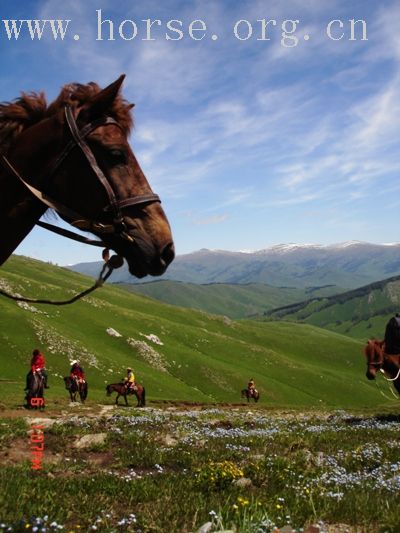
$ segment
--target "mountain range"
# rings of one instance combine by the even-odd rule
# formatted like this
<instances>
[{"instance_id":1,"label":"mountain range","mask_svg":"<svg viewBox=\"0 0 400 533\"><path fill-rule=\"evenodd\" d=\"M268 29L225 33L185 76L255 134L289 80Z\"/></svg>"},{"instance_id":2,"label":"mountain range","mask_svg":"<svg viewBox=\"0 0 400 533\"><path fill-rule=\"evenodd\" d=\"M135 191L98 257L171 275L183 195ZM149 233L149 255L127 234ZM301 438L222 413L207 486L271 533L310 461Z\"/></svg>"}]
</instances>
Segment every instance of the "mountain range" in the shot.
<instances>
[{"instance_id":1,"label":"mountain range","mask_svg":"<svg viewBox=\"0 0 400 533\"><path fill-rule=\"evenodd\" d=\"M393 276L400 275L400 244L374 244L354 241L345 243L327 246L317 245L280 245L253 252L235 252L203 249L196 252L177 256L164 275L159 279L201 284L219 283L238 284L261 283L277 287L291 287L304 289L310 287L333 285L346 289L351 289ZM74 264L67 268L96 278L101 267L100 262ZM151 281L150 279L138 280L132 277L125 266L113 273L112 282L123 283L134 283Z\"/></svg>"}]
</instances>

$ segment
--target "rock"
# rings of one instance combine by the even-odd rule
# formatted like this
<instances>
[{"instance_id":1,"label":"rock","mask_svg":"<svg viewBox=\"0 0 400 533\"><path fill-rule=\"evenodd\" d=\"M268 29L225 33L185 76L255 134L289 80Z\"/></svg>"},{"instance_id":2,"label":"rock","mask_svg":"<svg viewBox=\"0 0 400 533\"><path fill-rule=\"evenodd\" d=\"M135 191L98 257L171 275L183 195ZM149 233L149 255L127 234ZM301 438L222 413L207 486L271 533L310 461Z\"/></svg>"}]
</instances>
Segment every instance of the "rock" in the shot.
<instances>
[{"instance_id":1,"label":"rock","mask_svg":"<svg viewBox=\"0 0 400 533\"><path fill-rule=\"evenodd\" d=\"M34 418L26 417L25 419L27 423L31 426L43 426L44 428L48 428L52 426L53 424L57 422L57 419L43 418Z\"/></svg>"},{"instance_id":2,"label":"rock","mask_svg":"<svg viewBox=\"0 0 400 533\"><path fill-rule=\"evenodd\" d=\"M118 338L123 336L122 335L114 329L110 327L106 329L106 331L110 336Z\"/></svg>"},{"instance_id":3,"label":"rock","mask_svg":"<svg viewBox=\"0 0 400 533\"><path fill-rule=\"evenodd\" d=\"M324 462L324 460L325 456L323 452L318 452L315 457L315 465L318 466L323 466ZM316 526L311 526L314 527ZM312 531L311 533L313 533Z\"/></svg>"},{"instance_id":4,"label":"rock","mask_svg":"<svg viewBox=\"0 0 400 533\"><path fill-rule=\"evenodd\" d=\"M99 433L97 434L92 434L86 435L82 437L74 443L74 447L79 449L86 448L90 447L94 445L99 445L104 444L105 441L107 436L107 433Z\"/></svg>"},{"instance_id":5,"label":"rock","mask_svg":"<svg viewBox=\"0 0 400 533\"><path fill-rule=\"evenodd\" d=\"M155 334L151 334L147 335L141 333L139 334L143 336L152 342L159 345L163 345L164 344Z\"/></svg>"},{"instance_id":6,"label":"rock","mask_svg":"<svg viewBox=\"0 0 400 533\"><path fill-rule=\"evenodd\" d=\"M252 486L252 482L250 478L247 478L244 477L234 480L232 484L238 487L243 488L251 487Z\"/></svg>"},{"instance_id":7,"label":"rock","mask_svg":"<svg viewBox=\"0 0 400 533\"><path fill-rule=\"evenodd\" d=\"M164 438L164 444L169 447L172 447L177 445L178 444L178 440L171 436L172 435L166 434Z\"/></svg>"}]
</instances>

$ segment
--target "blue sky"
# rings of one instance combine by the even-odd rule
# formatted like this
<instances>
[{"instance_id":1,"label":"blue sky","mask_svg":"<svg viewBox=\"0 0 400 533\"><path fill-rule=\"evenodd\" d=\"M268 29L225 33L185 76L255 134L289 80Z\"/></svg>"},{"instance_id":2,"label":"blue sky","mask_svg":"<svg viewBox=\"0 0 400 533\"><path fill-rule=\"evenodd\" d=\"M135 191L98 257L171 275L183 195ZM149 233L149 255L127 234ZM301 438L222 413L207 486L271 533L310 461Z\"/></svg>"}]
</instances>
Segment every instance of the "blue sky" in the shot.
<instances>
[{"instance_id":1,"label":"blue sky","mask_svg":"<svg viewBox=\"0 0 400 533\"><path fill-rule=\"evenodd\" d=\"M96 81L104 86L125 72L124 96L135 103L135 128L130 142L154 190L160 195L172 227L178 255L202 248L233 250L254 250L280 243L312 243L329 244L346 241L399 242L400 98L400 39L399 34L400 6L397 1L297 0L280 1L184 0L149 1L73 0L24 1L2 0L0 13L1 100L13 100L21 91L44 90L50 102L64 83ZM98 250L67 241L36 228L18 249L18 253L63 264L100 259ZM32 41L27 33L18 39L8 39L3 21L10 19L71 19L64 40L54 40L48 32L41 40ZM282 22L299 19L295 35L299 39L296 47L282 45ZM103 40L98 40L97 12L114 23L114 41L107 40L108 32L103 24ZM187 34L190 21L201 19L207 27L203 40L194 40ZM362 40L361 24L357 26L356 40L350 40L350 19L364 19L368 40ZM183 39L166 40L166 32L172 37L179 35L166 27L168 20L182 20ZM144 19L161 20L160 27L152 26L154 40L147 40ZM276 20L276 26L269 23L263 41L261 20ZM131 40L133 24L137 23L138 35ZM327 35L328 22L342 20L331 25L331 38ZM244 40L251 23L253 34ZM117 30L125 19L121 35Z\"/></svg>"}]
</instances>

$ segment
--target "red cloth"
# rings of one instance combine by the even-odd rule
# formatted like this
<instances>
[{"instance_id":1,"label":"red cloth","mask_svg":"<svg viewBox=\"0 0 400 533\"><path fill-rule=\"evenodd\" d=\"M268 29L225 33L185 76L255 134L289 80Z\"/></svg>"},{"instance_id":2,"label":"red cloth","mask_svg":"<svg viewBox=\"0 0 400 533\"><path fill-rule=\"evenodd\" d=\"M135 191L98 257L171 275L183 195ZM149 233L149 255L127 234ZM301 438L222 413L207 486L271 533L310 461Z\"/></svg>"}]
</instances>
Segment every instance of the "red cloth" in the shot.
<instances>
[{"instance_id":1,"label":"red cloth","mask_svg":"<svg viewBox=\"0 0 400 533\"><path fill-rule=\"evenodd\" d=\"M72 378L85 379L85 376L83 371L81 367L80 366L76 366L74 365L71 369L71 376Z\"/></svg>"},{"instance_id":2,"label":"red cloth","mask_svg":"<svg viewBox=\"0 0 400 533\"><path fill-rule=\"evenodd\" d=\"M39 354L33 356L31 360L31 366L32 372L36 372L45 368L45 359L43 354L39 352Z\"/></svg>"}]
</instances>

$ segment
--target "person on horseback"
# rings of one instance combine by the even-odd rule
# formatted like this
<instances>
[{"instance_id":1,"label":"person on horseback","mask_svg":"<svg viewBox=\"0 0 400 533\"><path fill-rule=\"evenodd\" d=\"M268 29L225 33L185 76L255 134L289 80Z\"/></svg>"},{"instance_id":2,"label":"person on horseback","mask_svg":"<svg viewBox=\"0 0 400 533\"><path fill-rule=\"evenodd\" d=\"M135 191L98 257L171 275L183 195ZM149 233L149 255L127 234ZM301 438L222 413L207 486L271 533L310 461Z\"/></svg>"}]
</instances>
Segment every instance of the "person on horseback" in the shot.
<instances>
[{"instance_id":1,"label":"person on horseback","mask_svg":"<svg viewBox=\"0 0 400 533\"><path fill-rule=\"evenodd\" d=\"M135 376L131 368L129 366L127 369L127 375L124 379L125 386L127 390L128 391L135 390L136 383L135 382Z\"/></svg>"},{"instance_id":2,"label":"person on horseback","mask_svg":"<svg viewBox=\"0 0 400 533\"><path fill-rule=\"evenodd\" d=\"M26 377L26 386L25 390L29 390L29 386L30 382L32 376L36 374L36 373L42 377L44 381L44 388L48 389L47 381L48 377L47 372L45 366L46 365L44 356L38 349L34 349L32 353L31 362L31 369Z\"/></svg>"},{"instance_id":3,"label":"person on horseback","mask_svg":"<svg viewBox=\"0 0 400 533\"><path fill-rule=\"evenodd\" d=\"M80 365L80 361L79 360L75 360L70 364L72 364L70 372L70 376L72 380L73 379L78 383L84 383L85 381L85 375L83 369Z\"/></svg>"},{"instance_id":4,"label":"person on horseback","mask_svg":"<svg viewBox=\"0 0 400 533\"><path fill-rule=\"evenodd\" d=\"M255 387L255 383L254 378L250 378L249 383L248 381L248 386L247 388L250 396L253 396L256 388Z\"/></svg>"},{"instance_id":5,"label":"person on horseback","mask_svg":"<svg viewBox=\"0 0 400 533\"><path fill-rule=\"evenodd\" d=\"M387 354L400 354L400 314L396 312L396 315L390 319L386 326L385 332L384 343L384 352Z\"/></svg>"}]
</instances>

